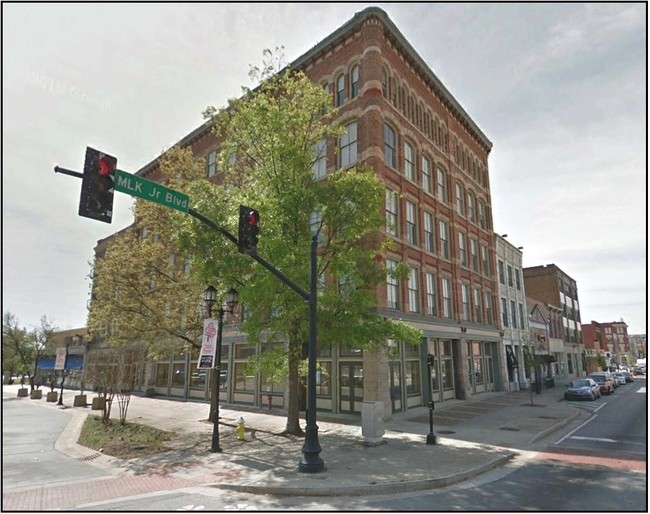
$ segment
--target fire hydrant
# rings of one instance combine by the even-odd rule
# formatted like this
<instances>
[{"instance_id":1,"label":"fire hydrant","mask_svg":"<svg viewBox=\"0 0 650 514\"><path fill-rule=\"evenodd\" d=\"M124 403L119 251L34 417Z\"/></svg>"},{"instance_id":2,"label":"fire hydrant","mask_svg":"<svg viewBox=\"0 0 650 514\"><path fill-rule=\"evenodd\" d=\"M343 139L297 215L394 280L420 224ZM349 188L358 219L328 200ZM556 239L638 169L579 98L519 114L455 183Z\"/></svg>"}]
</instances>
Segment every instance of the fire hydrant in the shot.
<instances>
[{"instance_id":1,"label":"fire hydrant","mask_svg":"<svg viewBox=\"0 0 650 514\"><path fill-rule=\"evenodd\" d=\"M244 419L241 415L238 420L236 429L237 437L238 440L245 440L245 423Z\"/></svg>"}]
</instances>

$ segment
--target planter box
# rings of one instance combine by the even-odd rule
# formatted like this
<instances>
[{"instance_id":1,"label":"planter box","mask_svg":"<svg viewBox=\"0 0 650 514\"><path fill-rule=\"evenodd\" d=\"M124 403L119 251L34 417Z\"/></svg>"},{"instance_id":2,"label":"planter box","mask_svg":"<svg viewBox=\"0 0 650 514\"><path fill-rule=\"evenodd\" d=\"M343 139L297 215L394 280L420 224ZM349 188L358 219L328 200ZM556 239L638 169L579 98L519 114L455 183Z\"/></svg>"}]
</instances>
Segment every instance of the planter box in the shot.
<instances>
[{"instance_id":1,"label":"planter box","mask_svg":"<svg viewBox=\"0 0 650 514\"><path fill-rule=\"evenodd\" d=\"M105 405L105 398L97 397L95 397L94 399L93 397L91 409L94 410L103 410Z\"/></svg>"},{"instance_id":2,"label":"planter box","mask_svg":"<svg viewBox=\"0 0 650 514\"><path fill-rule=\"evenodd\" d=\"M20 397L25 397L29 396L29 390L26 388L19 388L18 391L17 396Z\"/></svg>"},{"instance_id":3,"label":"planter box","mask_svg":"<svg viewBox=\"0 0 650 514\"><path fill-rule=\"evenodd\" d=\"M42 399L42 390L38 389L36 389L32 391L30 397L32 399Z\"/></svg>"},{"instance_id":4,"label":"planter box","mask_svg":"<svg viewBox=\"0 0 650 514\"><path fill-rule=\"evenodd\" d=\"M47 393L46 400L48 402L56 402L58 399L58 392L56 391L51 391Z\"/></svg>"},{"instance_id":5,"label":"planter box","mask_svg":"<svg viewBox=\"0 0 650 514\"><path fill-rule=\"evenodd\" d=\"M73 406L76 407L87 407L87 395L84 394L80 394L75 396Z\"/></svg>"}]
</instances>

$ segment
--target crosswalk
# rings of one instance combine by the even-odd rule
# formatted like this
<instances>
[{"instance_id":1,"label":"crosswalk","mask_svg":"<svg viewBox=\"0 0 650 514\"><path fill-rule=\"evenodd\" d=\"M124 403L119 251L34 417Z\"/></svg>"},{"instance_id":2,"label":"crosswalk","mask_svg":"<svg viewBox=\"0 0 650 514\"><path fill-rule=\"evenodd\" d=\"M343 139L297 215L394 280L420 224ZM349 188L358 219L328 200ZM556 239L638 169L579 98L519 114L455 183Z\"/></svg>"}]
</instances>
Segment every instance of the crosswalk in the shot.
<instances>
[{"instance_id":1,"label":"crosswalk","mask_svg":"<svg viewBox=\"0 0 650 514\"><path fill-rule=\"evenodd\" d=\"M597 412L607 404L607 402L597 401L599 400L593 401L572 401L564 400L573 407L579 408L591 412Z\"/></svg>"}]
</instances>

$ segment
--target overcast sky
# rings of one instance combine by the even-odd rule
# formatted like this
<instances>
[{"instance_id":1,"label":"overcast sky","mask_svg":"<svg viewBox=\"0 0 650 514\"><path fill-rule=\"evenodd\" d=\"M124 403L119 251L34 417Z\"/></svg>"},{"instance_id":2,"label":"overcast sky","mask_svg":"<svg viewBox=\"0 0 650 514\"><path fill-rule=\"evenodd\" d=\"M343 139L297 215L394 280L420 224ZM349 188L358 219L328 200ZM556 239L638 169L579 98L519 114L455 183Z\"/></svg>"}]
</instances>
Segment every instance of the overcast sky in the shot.
<instances>
[{"instance_id":1,"label":"overcast sky","mask_svg":"<svg viewBox=\"0 0 650 514\"><path fill-rule=\"evenodd\" d=\"M626 320L629 333L646 333L647 249L646 111L647 107L646 4L493 4L473 3L361 4L343 3L295 4L13 4L3 3L2 301L4 310L15 314L23 326L32 327L46 314L61 330L86 326L89 274L95 243L132 223L132 198L117 192L112 225L77 216L81 180L52 172L55 165L81 171L86 145L117 156L119 169L135 172L203 122L202 111L208 106L224 107L227 98L238 96L242 85L249 85L248 66L261 64L263 50L283 45L290 63L370 4L382 7L410 43L493 143L489 163L495 231L523 249L524 267L554 263L577 281L582 323Z\"/></svg>"}]
</instances>

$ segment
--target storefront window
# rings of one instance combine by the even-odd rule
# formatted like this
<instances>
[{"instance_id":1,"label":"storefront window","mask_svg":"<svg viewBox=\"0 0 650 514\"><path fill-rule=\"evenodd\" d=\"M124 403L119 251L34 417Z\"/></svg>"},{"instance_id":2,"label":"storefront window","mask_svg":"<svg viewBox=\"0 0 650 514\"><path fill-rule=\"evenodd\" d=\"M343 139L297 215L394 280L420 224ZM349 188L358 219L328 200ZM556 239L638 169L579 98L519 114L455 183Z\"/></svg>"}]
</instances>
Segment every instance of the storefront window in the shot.
<instances>
[{"instance_id":1,"label":"storefront window","mask_svg":"<svg viewBox=\"0 0 650 514\"><path fill-rule=\"evenodd\" d=\"M444 359L442 362L442 385L444 390L448 390L453 389L453 361L450 359Z\"/></svg>"},{"instance_id":2,"label":"storefront window","mask_svg":"<svg viewBox=\"0 0 650 514\"><path fill-rule=\"evenodd\" d=\"M260 379L260 391L263 393L283 393L285 390L285 382L284 378L278 379L275 377L270 377L268 374L262 373ZM272 379L275 378L275 380Z\"/></svg>"},{"instance_id":3,"label":"storefront window","mask_svg":"<svg viewBox=\"0 0 650 514\"><path fill-rule=\"evenodd\" d=\"M359 358L363 356L363 350L361 349L347 349L341 348L340 351L340 356L343 357L359 357Z\"/></svg>"},{"instance_id":4,"label":"storefront window","mask_svg":"<svg viewBox=\"0 0 650 514\"><path fill-rule=\"evenodd\" d=\"M255 355L256 351L254 346L250 346L246 344L235 344L235 359L246 359Z\"/></svg>"},{"instance_id":5,"label":"storefront window","mask_svg":"<svg viewBox=\"0 0 650 514\"><path fill-rule=\"evenodd\" d=\"M420 361L407 361L406 364L405 379L406 389L407 395L413 395L420 394L421 390L420 371Z\"/></svg>"},{"instance_id":6,"label":"storefront window","mask_svg":"<svg viewBox=\"0 0 650 514\"><path fill-rule=\"evenodd\" d=\"M172 382L172 387L183 387L185 384L185 363L176 362L173 363Z\"/></svg>"},{"instance_id":7,"label":"storefront window","mask_svg":"<svg viewBox=\"0 0 650 514\"><path fill-rule=\"evenodd\" d=\"M168 387L169 369L169 363L162 363L158 362L156 366L156 379L155 383L156 387Z\"/></svg>"},{"instance_id":8,"label":"storefront window","mask_svg":"<svg viewBox=\"0 0 650 514\"><path fill-rule=\"evenodd\" d=\"M254 375L247 375L245 369L247 363L235 363L234 369L235 373L235 391L247 391L254 392Z\"/></svg>"},{"instance_id":9,"label":"storefront window","mask_svg":"<svg viewBox=\"0 0 650 514\"><path fill-rule=\"evenodd\" d=\"M205 390L206 386L207 376L208 370L204 369L197 369L197 365L195 361L194 363L190 363L190 381L189 385L190 389L197 390Z\"/></svg>"},{"instance_id":10,"label":"storefront window","mask_svg":"<svg viewBox=\"0 0 650 514\"><path fill-rule=\"evenodd\" d=\"M332 393L331 388L331 384L332 362L317 362L316 381L316 392L317 396L331 397Z\"/></svg>"}]
</instances>

